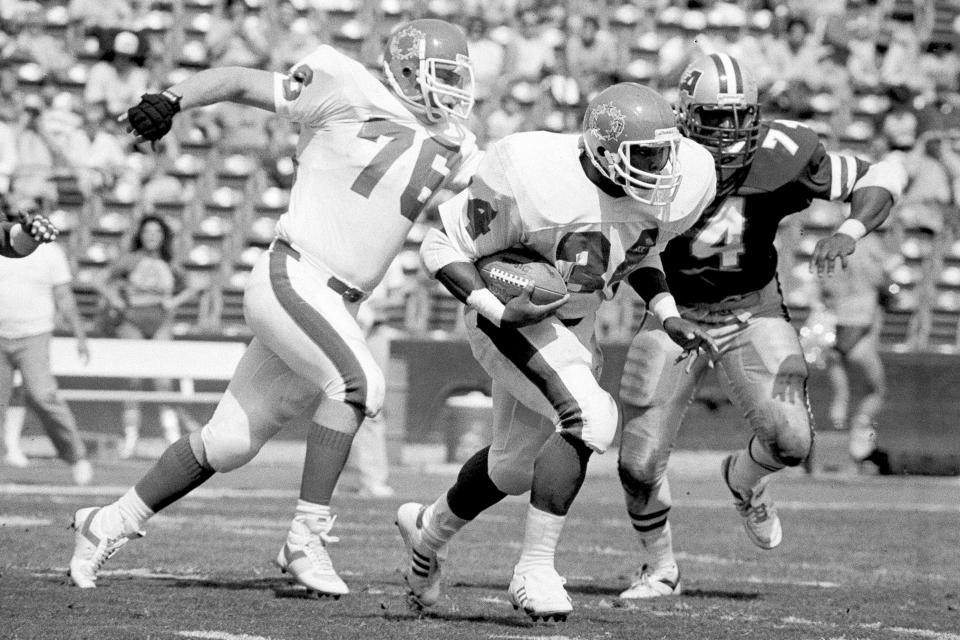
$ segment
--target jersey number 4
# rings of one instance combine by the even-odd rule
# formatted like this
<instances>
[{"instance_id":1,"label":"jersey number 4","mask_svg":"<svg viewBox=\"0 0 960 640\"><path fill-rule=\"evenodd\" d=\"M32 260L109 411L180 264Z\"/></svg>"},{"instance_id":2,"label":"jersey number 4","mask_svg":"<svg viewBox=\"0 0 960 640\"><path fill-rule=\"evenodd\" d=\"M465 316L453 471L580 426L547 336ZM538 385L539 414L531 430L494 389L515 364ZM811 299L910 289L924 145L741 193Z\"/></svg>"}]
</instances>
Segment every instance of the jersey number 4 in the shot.
<instances>
[{"instance_id":1,"label":"jersey number 4","mask_svg":"<svg viewBox=\"0 0 960 640\"><path fill-rule=\"evenodd\" d=\"M459 155L459 145L446 143L434 137L428 137L423 141L409 181L400 198L400 213L412 222L417 218L426 202L440 186L451 170ZM397 159L412 147L416 137L414 129L394 122L382 119L372 119L363 123L357 137L375 142L381 137L388 138L388 142L359 174L351 186L352 190L367 199L373 190Z\"/></svg>"},{"instance_id":2,"label":"jersey number 4","mask_svg":"<svg viewBox=\"0 0 960 640\"><path fill-rule=\"evenodd\" d=\"M744 197L733 196L727 198L716 213L709 220L692 242L691 249L693 256L700 260L706 260L714 256L719 256L720 270L734 270L739 269L739 261L744 249L743 241L744 223Z\"/></svg>"}]
</instances>

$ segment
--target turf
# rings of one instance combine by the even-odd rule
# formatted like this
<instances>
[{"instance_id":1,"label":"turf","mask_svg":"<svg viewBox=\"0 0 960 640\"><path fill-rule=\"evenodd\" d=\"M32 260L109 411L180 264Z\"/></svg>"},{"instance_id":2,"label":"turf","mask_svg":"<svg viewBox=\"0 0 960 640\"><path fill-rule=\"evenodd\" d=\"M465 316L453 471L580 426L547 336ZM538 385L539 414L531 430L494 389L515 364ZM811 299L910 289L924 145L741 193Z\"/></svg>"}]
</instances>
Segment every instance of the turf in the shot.
<instances>
[{"instance_id":1,"label":"turf","mask_svg":"<svg viewBox=\"0 0 960 640\"><path fill-rule=\"evenodd\" d=\"M562 541L557 567L566 575L576 610L566 623L534 623L508 605L505 588L519 551L525 500L511 497L464 530L451 549L443 596L434 610L420 616L407 609L401 575L402 546L392 521L395 508L406 500L431 500L451 482L452 474L395 469L392 480L399 496L388 500L361 499L344 492L334 498L340 542L331 547L334 561L353 593L336 601L316 599L288 582L270 563L282 543L296 494L298 464L255 465L215 479L150 522L146 538L132 542L107 563L97 590L71 588L65 574L74 538L67 528L75 508L108 502L139 476L147 461L100 463L97 488L75 489L63 464L39 459L27 470L0 470L0 638L207 638L227 640L360 639L647 639L921 639L960 640L960 481L897 477L815 478L794 474L779 478L774 487L786 535L776 551L763 552L750 544L710 461L671 473L676 504L672 518L684 585L683 596L631 604L617 600L637 564L635 540L628 526L617 480L610 467L590 475L572 511Z\"/></svg>"}]
</instances>

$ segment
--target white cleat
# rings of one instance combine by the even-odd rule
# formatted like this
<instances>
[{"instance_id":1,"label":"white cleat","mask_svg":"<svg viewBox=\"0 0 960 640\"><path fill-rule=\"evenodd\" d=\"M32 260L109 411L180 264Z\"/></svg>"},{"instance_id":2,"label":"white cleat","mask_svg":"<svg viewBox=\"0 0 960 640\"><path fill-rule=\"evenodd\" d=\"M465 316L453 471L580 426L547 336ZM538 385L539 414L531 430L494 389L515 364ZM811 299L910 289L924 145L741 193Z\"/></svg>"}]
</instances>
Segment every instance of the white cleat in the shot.
<instances>
[{"instance_id":1,"label":"white cleat","mask_svg":"<svg viewBox=\"0 0 960 640\"><path fill-rule=\"evenodd\" d=\"M618 595L622 599L648 599L669 596L681 595L682 590L679 569L675 564L668 568L652 571L645 563L636 573L629 588Z\"/></svg>"},{"instance_id":2,"label":"white cleat","mask_svg":"<svg viewBox=\"0 0 960 640\"><path fill-rule=\"evenodd\" d=\"M408 595L408 603L413 610L420 610L435 605L440 596L440 583L442 575L442 565L446 558L446 546L437 554L428 554L418 550L424 546L420 544L422 533L422 517L426 507L418 502L404 503L397 511L395 523L405 544L409 559L402 573L409 590Z\"/></svg>"},{"instance_id":3,"label":"white cleat","mask_svg":"<svg viewBox=\"0 0 960 640\"><path fill-rule=\"evenodd\" d=\"M329 543L337 542L339 538L328 535L336 517L325 520L308 520L294 519L286 541L274 562L284 573L289 573L296 581L322 597L327 596L337 599L341 596L349 593L348 587L335 571L326 549Z\"/></svg>"},{"instance_id":4,"label":"white cleat","mask_svg":"<svg viewBox=\"0 0 960 640\"><path fill-rule=\"evenodd\" d=\"M735 505L743 520L744 527L748 536L755 545L763 549L769 550L778 546L782 540L782 527L772 500L766 496L766 483L762 482L756 487L745 494L741 494L732 488L729 481L729 474L734 455L730 454L724 459L722 465L722 475L726 485L735 499Z\"/></svg>"},{"instance_id":5,"label":"white cleat","mask_svg":"<svg viewBox=\"0 0 960 640\"><path fill-rule=\"evenodd\" d=\"M573 609L571 600L564 587L565 579L553 568L539 567L519 574L515 571L508 590L509 598L515 609L521 609L535 621L565 621Z\"/></svg>"},{"instance_id":6,"label":"white cleat","mask_svg":"<svg viewBox=\"0 0 960 640\"><path fill-rule=\"evenodd\" d=\"M142 537L144 532L112 538L97 535L91 529L91 524L96 513L100 511L100 507L81 508L76 512L71 526L75 531L75 548L70 564L69 575L74 584L81 588L95 588L99 571L105 561L111 557L131 539Z\"/></svg>"}]
</instances>

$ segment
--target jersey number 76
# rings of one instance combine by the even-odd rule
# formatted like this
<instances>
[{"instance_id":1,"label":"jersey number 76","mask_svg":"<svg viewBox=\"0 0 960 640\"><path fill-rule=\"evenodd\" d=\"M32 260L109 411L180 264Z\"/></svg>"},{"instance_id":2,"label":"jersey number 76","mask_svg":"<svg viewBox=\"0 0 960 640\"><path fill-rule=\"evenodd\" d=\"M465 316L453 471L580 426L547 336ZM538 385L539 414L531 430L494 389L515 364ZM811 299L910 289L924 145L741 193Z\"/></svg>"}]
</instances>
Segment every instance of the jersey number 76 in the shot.
<instances>
[{"instance_id":1,"label":"jersey number 76","mask_svg":"<svg viewBox=\"0 0 960 640\"><path fill-rule=\"evenodd\" d=\"M433 137L424 138L409 181L400 198L400 211L402 216L412 221L417 218L426 202L440 186L459 157L459 145L448 143ZM385 119L372 119L363 123L357 137L374 142L381 137L389 138L387 144L373 157L371 161L358 175L351 186L352 190L367 199L373 190L396 160L413 146L416 137L414 129Z\"/></svg>"}]
</instances>

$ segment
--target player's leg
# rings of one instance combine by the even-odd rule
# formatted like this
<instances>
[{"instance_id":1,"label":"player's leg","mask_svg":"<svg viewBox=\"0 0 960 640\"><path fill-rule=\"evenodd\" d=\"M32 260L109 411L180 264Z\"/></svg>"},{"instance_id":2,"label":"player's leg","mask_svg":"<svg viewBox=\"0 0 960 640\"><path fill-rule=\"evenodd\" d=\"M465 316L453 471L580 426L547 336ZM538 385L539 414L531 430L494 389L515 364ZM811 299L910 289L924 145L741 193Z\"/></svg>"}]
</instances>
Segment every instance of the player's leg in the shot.
<instances>
[{"instance_id":1,"label":"player's leg","mask_svg":"<svg viewBox=\"0 0 960 640\"><path fill-rule=\"evenodd\" d=\"M784 317L760 317L750 319L732 340L717 366L720 380L724 385L732 402L742 411L753 432L747 447L725 458L722 467L722 475L735 500L735 504L742 517L746 532L754 543L764 549L772 549L780 544L782 537L781 525L767 486L770 475L786 467L799 466L809 455L812 439L812 430L807 393L807 367L796 332Z\"/></svg>"},{"instance_id":2,"label":"player's leg","mask_svg":"<svg viewBox=\"0 0 960 640\"><path fill-rule=\"evenodd\" d=\"M22 376L26 402L34 411L55 448L59 457L71 466L75 482L80 485L90 484L92 478L92 468L86 457L86 450L80 437L74 415L60 395L56 380L51 371L49 350L51 334L47 333L19 340L16 362Z\"/></svg>"},{"instance_id":3,"label":"player's leg","mask_svg":"<svg viewBox=\"0 0 960 640\"><path fill-rule=\"evenodd\" d=\"M23 412L20 407L15 408L10 406L13 390L14 375L15 369L11 352L13 341L8 339L0 338L0 426L3 430L4 446L5 450L4 461L8 465L16 467L28 467L29 461L22 451L20 444L23 422L19 415L11 415L14 411Z\"/></svg>"},{"instance_id":4,"label":"player's leg","mask_svg":"<svg viewBox=\"0 0 960 640\"><path fill-rule=\"evenodd\" d=\"M861 461L868 459L876 450L876 421L883 404L886 391L885 373L879 353L879 341L877 331L869 329L850 349L845 356L852 369L858 371L867 391L858 404L850 420L850 439L849 443L850 453L854 460Z\"/></svg>"},{"instance_id":5,"label":"player's leg","mask_svg":"<svg viewBox=\"0 0 960 640\"><path fill-rule=\"evenodd\" d=\"M116 501L104 507L89 507L78 510L75 515L76 544L70 568L71 577L77 586L94 587L100 566L123 545L142 534L141 530L151 517L208 480L216 472L226 472L241 466L253 458L267 440L287 422L304 410L316 393L315 385L307 382L290 370L284 362L254 337L243 355L234 374L211 419L202 429L182 437L168 448L135 485Z\"/></svg>"},{"instance_id":6,"label":"player's leg","mask_svg":"<svg viewBox=\"0 0 960 640\"><path fill-rule=\"evenodd\" d=\"M510 493L519 495L529 490L532 479L534 461L542 445L554 430L553 422L519 402L511 394L510 389L521 384L518 371L512 380L494 380L492 391L493 399L493 436L491 444L477 452L463 465L453 486L427 507L413 502L402 505L398 511L396 521L410 556L410 565L405 571L405 578L410 588L410 603L417 607L431 606L439 598L441 573L448 543L462 527Z\"/></svg>"},{"instance_id":7,"label":"player's leg","mask_svg":"<svg viewBox=\"0 0 960 640\"><path fill-rule=\"evenodd\" d=\"M385 390L384 377L367 345L364 334L355 320L359 302L348 302L328 284L330 277L300 259L298 254L287 246L275 244L251 275L252 285L248 286L244 299L247 322L268 347L302 378L315 384L325 397L314 414L307 438L305 459L299 499L286 543L277 557L278 564L306 586L321 593L337 596L349 591L333 569L325 545L335 540L329 533L335 519L329 507L333 491L346 463L353 438L365 416L375 416L381 411Z\"/></svg>"},{"instance_id":8,"label":"player's leg","mask_svg":"<svg viewBox=\"0 0 960 640\"><path fill-rule=\"evenodd\" d=\"M118 455L122 459L127 459L134 456L139 437L142 420L142 411L139 402L123 401L121 410L123 433L123 440ZM116 337L122 339L143 339L144 335L138 326L125 318L117 327L115 331ZM131 379L128 386L133 390L139 390L143 388L144 380Z\"/></svg>"},{"instance_id":9,"label":"player's leg","mask_svg":"<svg viewBox=\"0 0 960 640\"><path fill-rule=\"evenodd\" d=\"M591 452L604 452L614 440L619 418L616 402L597 383L602 360L593 333L594 319L592 315L572 324L554 318L520 329L500 329L484 319L469 313L467 324L485 337L472 342L476 357L493 378L503 378L518 370L527 384L512 390L516 397L533 407L549 405L538 412L547 416L551 408L558 418L559 429L551 434L537 453L534 463L523 545L509 590L512 603L535 618L565 618L573 608L554 563L556 549L568 510L582 486Z\"/></svg>"},{"instance_id":10,"label":"player's leg","mask_svg":"<svg viewBox=\"0 0 960 640\"><path fill-rule=\"evenodd\" d=\"M626 359L620 391L624 423L618 463L618 472L625 496L627 511L642 548L643 560L635 574L629 588L619 595L626 599L641 599L680 594L681 589L680 574L673 552L671 525L668 519L672 503L666 470L670 454L680 425L698 383L707 367L706 359L700 358L688 373L686 363L675 363L682 350L658 326L640 331L633 340Z\"/></svg>"},{"instance_id":11,"label":"player's leg","mask_svg":"<svg viewBox=\"0 0 960 640\"><path fill-rule=\"evenodd\" d=\"M833 348L826 354L826 371L831 391L831 399L829 407L829 420L834 429L841 430L845 429L847 425L848 411L850 399L850 393L849 378L847 373L845 357Z\"/></svg>"}]
</instances>

